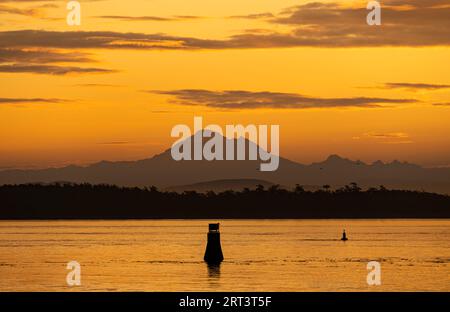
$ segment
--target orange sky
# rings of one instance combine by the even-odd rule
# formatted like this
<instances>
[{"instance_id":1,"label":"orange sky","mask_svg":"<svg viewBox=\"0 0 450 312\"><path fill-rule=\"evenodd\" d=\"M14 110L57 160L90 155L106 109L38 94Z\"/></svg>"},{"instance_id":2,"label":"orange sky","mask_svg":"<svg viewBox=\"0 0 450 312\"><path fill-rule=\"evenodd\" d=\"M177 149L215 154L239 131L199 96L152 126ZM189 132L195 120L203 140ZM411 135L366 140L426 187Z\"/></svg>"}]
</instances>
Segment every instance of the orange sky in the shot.
<instances>
[{"instance_id":1,"label":"orange sky","mask_svg":"<svg viewBox=\"0 0 450 312\"><path fill-rule=\"evenodd\" d=\"M396 0L383 0L382 26L367 26L365 1L323 1L320 6L308 6L309 1L273 0L258 1L238 0L217 1L183 0L81 1L82 25L70 27L66 23L66 1L3 1L0 6L0 168L59 166L72 163L83 164L104 160L129 160L147 158L168 148L174 140L170 135L171 128L178 123L192 125L193 116L203 116L204 123L227 124L280 124L280 155L301 162L319 161L331 153L365 161L401 159L429 166L450 166L450 48L449 6L444 1L434 0L425 8L424 1L404 0L410 7L396 6ZM186 100L177 95L179 90L207 90L206 98ZM245 94L244 98L232 99L240 103L238 108L218 107L230 100L226 91L238 91ZM251 107L250 102L265 103L256 107Z\"/></svg>"}]
</instances>

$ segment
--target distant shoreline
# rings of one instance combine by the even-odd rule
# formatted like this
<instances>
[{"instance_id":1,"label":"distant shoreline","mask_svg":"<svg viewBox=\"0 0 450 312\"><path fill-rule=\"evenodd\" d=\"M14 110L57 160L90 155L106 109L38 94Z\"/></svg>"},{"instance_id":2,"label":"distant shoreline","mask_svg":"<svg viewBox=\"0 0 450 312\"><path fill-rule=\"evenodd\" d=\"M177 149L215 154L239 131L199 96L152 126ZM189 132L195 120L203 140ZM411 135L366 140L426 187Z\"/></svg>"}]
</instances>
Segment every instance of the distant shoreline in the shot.
<instances>
[{"instance_id":1,"label":"distant shoreline","mask_svg":"<svg viewBox=\"0 0 450 312\"><path fill-rule=\"evenodd\" d=\"M194 191L181 193L171 192L162 192L153 187L147 188L125 188L112 185L66 184L43 184L6 185L0 186L0 220L133 220L182 219L359 219L441 219L450 218L450 196L424 192L396 190L389 190L383 187L363 190L354 183L338 190L333 191L326 189L315 191L305 191L300 185L291 191L281 189L276 184L266 189L261 185L252 190L248 189L238 192L233 191L198 193Z\"/></svg>"},{"instance_id":2,"label":"distant shoreline","mask_svg":"<svg viewBox=\"0 0 450 312\"><path fill-rule=\"evenodd\" d=\"M0 219L0 222L5 221L16 222L27 221L161 221L165 220L170 221L176 220L185 221L197 220L201 221L220 220L256 220L260 221L265 220L269 220L273 221L280 220L331 220L369 220L367 221L376 220L418 220L416 221L425 220L449 220L450 222L450 217L441 217L443 218L435 217L412 218L404 217L400 217L396 218L282 218L284 219L276 218L186 218L182 219L178 218L156 218L134 219L128 219L124 218L118 219L110 218L112 219L101 218L95 219L91 218L81 219L72 219L68 218L64 219L41 219L37 218L27 219Z\"/></svg>"}]
</instances>

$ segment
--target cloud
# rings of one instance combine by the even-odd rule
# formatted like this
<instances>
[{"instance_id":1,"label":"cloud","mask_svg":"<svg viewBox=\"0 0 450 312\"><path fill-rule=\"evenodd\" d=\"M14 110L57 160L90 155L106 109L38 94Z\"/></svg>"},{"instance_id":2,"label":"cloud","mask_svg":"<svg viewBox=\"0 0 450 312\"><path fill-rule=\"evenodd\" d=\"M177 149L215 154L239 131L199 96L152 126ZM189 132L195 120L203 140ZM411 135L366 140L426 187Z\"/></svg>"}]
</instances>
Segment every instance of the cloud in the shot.
<instances>
[{"instance_id":1,"label":"cloud","mask_svg":"<svg viewBox=\"0 0 450 312\"><path fill-rule=\"evenodd\" d=\"M397 0L384 0L383 2L383 6L384 4L391 7L404 7L425 8L437 8L445 6L449 7L449 4L447 0Z\"/></svg>"},{"instance_id":2,"label":"cloud","mask_svg":"<svg viewBox=\"0 0 450 312\"><path fill-rule=\"evenodd\" d=\"M387 133L375 132L369 132L362 134L362 136L357 136L352 138L355 140L367 139L374 140L373 142L381 144L409 144L414 143L410 138L410 137L407 133L401 132L391 132Z\"/></svg>"},{"instance_id":3,"label":"cloud","mask_svg":"<svg viewBox=\"0 0 450 312\"><path fill-rule=\"evenodd\" d=\"M77 48L84 49L98 48L113 49L177 49L181 48L188 49L193 49L203 47L213 46L215 41L183 37L177 37L160 34L127 33L96 31L69 31L65 32L59 31L29 30L21 30L17 31L6 31L0 32L0 48L54 48L73 49Z\"/></svg>"},{"instance_id":4,"label":"cloud","mask_svg":"<svg viewBox=\"0 0 450 312\"><path fill-rule=\"evenodd\" d=\"M424 90L432 90L445 89L450 88L450 85L444 84L437 84L417 83L385 83L382 88L389 89L397 89L395 88L406 89L411 91Z\"/></svg>"},{"instance_id":5,"label":"cloud","mask_svg":"<svg viewBox=\"0 0 450 312\"><path fill-rule=\"evenodd\" d=\"M33 16L37 14L37 9L33 8L28 9L16 8L8 6L2 5L0 3L0 14L11 14L29 16Z\"/></svg>"},{"instance_id":6,"label":"cloud","mask_svg":"<svg viewBox=\"0 0 450 312\"><path fill-rule=\"evenodd\" d=\"M435 103L432 105L437 106L449 106L450 108L450 102L446 102L448 103Z\"/></svg>"},{"instance_id":7,"label":"cloud","mask_svg":"<svg viewBox=\"0 0 450 312\"><path fill-rule=\"evenodd\" d=\"M447 0L432 0L426 5L414 0L396 1L385 0L383 5L381 26L370 26L365 22L368 12L363 4L357 7L350 7L337 4L316 2L285 9L271 18L266 13L249 15L266 19L269 25L280 24L289 27L287 32L242 30L239 34L223 39L205 39L193 37L176 36L165 34L125 33L109 31L66 31L22 30L0 32L0 48L40 48L89 49L101 48L106 49L123 49L168 50L181 49L188 50L205 49L210 50L227 49L274 48L301 47L322 47L326 48L355 47L406 46L412 47L429 46L450 46L450 7ZM109 16L109 18L144 19L160 20L165 18L150 16L135 17L119 16Z\"/></svg>"},{"instance_id":8,"label":"cloud","mask_svg":"<svg viewBox=\"0 0 450 312\"><path fill-rule=\"evenodd\" d=\"M203 18L199 16L176 16L170 17L148 16L134 16L112 15L105 15L103 16L96 16L97 18L106 19L120 20L125 21L150 21L167 22L176 21L191 20Z\"/></svg>"},{"instance_id":9,"label":"cloud","mask_svg":"<svg viewBox=\"0 0 450 312\"><path fill-rule=\"evenodd\" d=\"M187 89L185 90L159 91L148 91L148 92L170 96L174 98L175 103L183 105L196 105L221 109L258 109L262 108L283 109L333 108L348 107L379 108L390 107L393 105L405 104L417 102L417 100L411 99L399 99L381 98L361 97L339 98L328 98L310 97L292 93L266 92L256 92L236 90L226 91L214 91L194 89Z\"/></svg>"},{"instance_id":10,"label":"cloud","mask_svg":"<svg viewBox=\"0 0 450 312\"><path fill-rule=\"evenodd\" d=\"M43 64L41 63L70 62L93 62L93 60L87 57L87 53L76 53L78 52L63 53L55 51L42 49L40 50L31 50L9 49L0 49L0 63L21 62L32 63L36 63Z\"/></svg>"},{"instance_id":11,"label":"cloud","mask_svg":"<svg viewBox=\"0 0 450 312\"><path fill-rule=\"evenodd\" d=\"M369 26L366 22L366 17L369 12L366 8L366 3L348 5L336 3L313 2L288 8L283 10L277 14L267 13L252 14L234 17L241 18L260 19L273 24L280 24L290 27L290 31L283 33L274 31L270 34L250 33L243 32L221 42L224 48L262 48L285 47L367 47L390 46L408 46L412 47L427 46L448 46L450 42L450 9L449 0L383 0L382 5L382 26Z\"/></svg>"},{"instance_id":12,"label":"cloud","mask_svg":"<svg viewBox=\"0 0 450 312\"><path fill-rule=\"evenodd\" d=\"M13 1L4 1L0 0L0 9L0 14L4 14L21 15L31 17L42 17L42 13L44 9L53 8L58 8L59 6L55 3L48 3L48 1L29 1L25 0L20 2L24 3L39 3L43 2L43 4L33 6L33 7L24 8L22 7L14 7L9 5L5 5L1 4L2 3L12 3Z\"/></svg>"},{"instance_id":13,"label":"cloud","mask_svg":"<svg viewBox=\"0 0 450 312\"><path fill-rule=\"evenodd\" d=\"M370 132L363 135L366 137L380 139L402 139L409 138L409 136L408 134L403 132L399 132L383 133Z\"/></svg>"},{"instance_id":14,"label":"cloud","mask_svg":"<svg viewBox=\"0 0 450 312\"><path fill-rule=\"evenodd\" d=\"M106 69L98 68L86 68L70 66L62 66L42 65L14 64L9 65L0 65L0 72L7 73L27 73L42 74L61 75L72 74L95 73L111 73L116 71Z\"/></svg>"},{"instance_id":15,"label":"cloud","mask_svg":"<svg viewBox=\"0 0 450 312\"><path fill-rule=\"evenodd\" d=\"M76 63L95 62L85 54L87 53L71 52L61 52L45 49L36 49L32 50L20 49L4 49L0 48L0 72L13 73L28 73L43 74L62 75L74 73L82 74L87 73L104 73L115 72L108 69L99 68L71 66L58 65L55 63Z\"/></svg>"},{"instance_id":16,"label":"cloud","mask_svg":"<svg viewBox=\"0 0 450 312\"><path fill-rule=\"evenodd\" d=\"M186 15L178 15L174 16L175 19L182 20L190 20L201 19L206 18L202 16Z\"/></svg>"},{"instance_id":17,"label":"cloud","mask_svg":"<svg viewBox=\"0 0 450 312\"><path fill-rule=\"evenodd\" d=\"M402 141L390 141L380 142L378 143L385 144L411 144L415 142L411 140L404 140Z\"/></svg>"},{"instance_id":18,"label":"cloud","mask_svg":"<svg viewBox=\"0 0 450 312\"><path fill-rule=\"evenodd\" d=\"M384 0L382 4L382 26L368 26L365 19L369 11L365 8L366 2L355 8L334 3L327 3L315 2L290 8L282 12L270 21L273 23L289 25L295 28L292 34L283 37L285 41L289 39L296 44L303 45L331 47L336 46L419 46L440 45L450 45L450 7L447 0L418 1L414 0L394 1Z\"/></svg>"},{"instance_id":19,"label":"cloud","mask_svg":"<svg viewBox=\"0 0 450 312\"><path fill-rule=\"evenodd\" d=\"M1 98L0 96L0 104L15 104L34 103L57 103L66 102L66 100L50 98Z\"/></svg>"},{"instance_id":20,"label":"cloud","mask_svg":"<svg viewBox=\"0 0 450 312\"><path fill-rule=\"evenodd\" d=\"M254 14L242 15L231 16L228 18L239 19L267 19L276 17L274 15L274 14L267 12L265 13L258 13Z\"/></svg>"},{"instance_id":21,"label":"cloud","mask_svg":"<svg viewBox=\"0 0 450 312\"><path fill-rule=\"evenodd\" d=\"M366 22L367 10L364 3L354 6L345 6L340 4L315 2L288 8L272 16L268 13L250 14L246 18L263 18L270 26L274 24L287 26L289 31L260 31L242 30L239 34L223 39L205 39L193 37L175 36L166 34L124 33L109 31L65 31L23 30L0 32L0 48L14 48L18 49L31 48L94 49L98 48L109 49L121 49L170 50L179 49L190 50L205 49L209 50L229 49L308 47L323 47L328 48L355 47L406 46L412 47L427 46L450 46L450 7L447 0L433 0L427 1L409 0L400 1L394 0L385 0L382 6L382 26L369 26ZM103 18L138 20L173 20L187 17L171 17L141 16L135 17L115 15Z\"/></svg>"}]
</instances>

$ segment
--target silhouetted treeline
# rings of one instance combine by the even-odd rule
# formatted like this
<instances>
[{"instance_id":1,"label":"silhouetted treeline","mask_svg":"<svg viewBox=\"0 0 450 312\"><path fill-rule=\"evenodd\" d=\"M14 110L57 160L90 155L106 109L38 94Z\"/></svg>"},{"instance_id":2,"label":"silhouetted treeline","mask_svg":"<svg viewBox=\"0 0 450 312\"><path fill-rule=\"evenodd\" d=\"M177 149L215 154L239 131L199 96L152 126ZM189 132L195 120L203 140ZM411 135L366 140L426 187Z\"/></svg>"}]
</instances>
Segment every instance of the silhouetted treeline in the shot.
<instances>
[{"instance_id":1,"label":"silhouetted treeline","mask_svg":"<svg viewBox=\"0 0 450 312\"><path fill-rule=\"evenodd\" d=\"M240 192L228 191L217 193L211 192L205 193L189 192L179 193L158 191L156 187L142 188L124 188L111 185L65 184L56 183L47 185L39 184L9 185L0 186L0 219L148 219L175 218L184 219L203 218L207 219L244 218L404 218L450 218L450 196L423 192L394 190L389 190L383 187L369 189L364 191L354 183L333 192L327 184L321 190L312 192L306 191L300 186L290 191L273 186L268 189L259 186L254 190L246 189Z\"/></svg>"}]
</instances>

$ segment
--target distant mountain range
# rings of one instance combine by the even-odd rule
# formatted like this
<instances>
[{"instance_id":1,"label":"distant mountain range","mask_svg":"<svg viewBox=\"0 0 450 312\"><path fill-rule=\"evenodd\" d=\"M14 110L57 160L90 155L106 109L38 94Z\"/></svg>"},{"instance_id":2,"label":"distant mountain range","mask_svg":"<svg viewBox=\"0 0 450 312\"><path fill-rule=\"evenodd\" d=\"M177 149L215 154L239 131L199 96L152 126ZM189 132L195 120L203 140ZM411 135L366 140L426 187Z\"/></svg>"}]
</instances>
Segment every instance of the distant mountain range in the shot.
<instances>
[{"instance_id":1,"label":"distant mountain range","mask_svg":"<svg viewBox=\"0 0 450 312\"><path fill-rule=\"evenodd\" d=\"M151 158L135 161L121 161L115 162L103 161L87 166L79 166L71 165L66 167L35 170L8 170L0 171L0 185L7 184L67 182L101 184L113 184L121 186L155 186L161 189L186 190L192 188L203 192L209 188L213 190L221 190L235 185L240 188L249 187L258 184L279 184L290 189L297 184L308 186L312 188L328 185L335 188L354 182L364 188L382 185L388 188L415 190L450 194L450 168L424 168L418 165L396 161L385 163L378 161L368 164L343 158L337 155L331 155L326 160L308 165L297 163L281 157L278 170L271 172L264 172L259 170L260 160L241 160L237 161L215 160L211 161L201 160L186 160L176 161L171 158L170 148L164 152ZM254 144L246 140L247 145Z\"/></svg>"}]
</instances>

